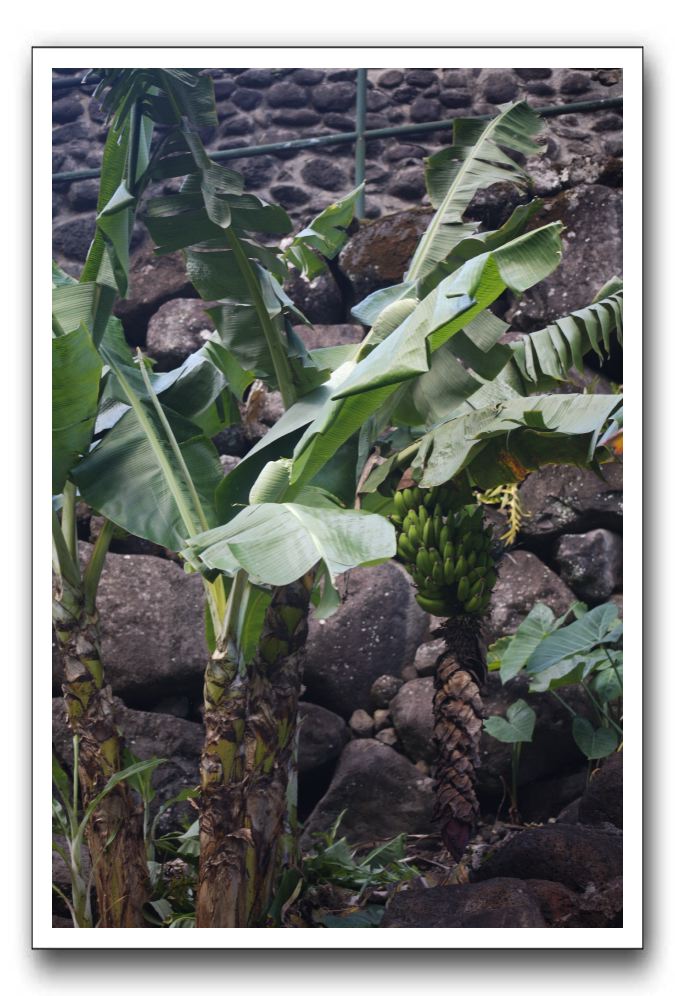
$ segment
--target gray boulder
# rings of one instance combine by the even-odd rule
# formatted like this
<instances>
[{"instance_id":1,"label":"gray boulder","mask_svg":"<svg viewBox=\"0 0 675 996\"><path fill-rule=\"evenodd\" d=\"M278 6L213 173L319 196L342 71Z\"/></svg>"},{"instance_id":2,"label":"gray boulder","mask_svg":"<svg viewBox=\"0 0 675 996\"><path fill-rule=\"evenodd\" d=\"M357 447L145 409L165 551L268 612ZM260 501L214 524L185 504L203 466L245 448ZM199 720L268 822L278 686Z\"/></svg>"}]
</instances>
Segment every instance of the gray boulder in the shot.
<instances>
[{"instance_id":1,"label":"gray boulder","mask_svg":"<svg viewBox=\"0 0 675 996\"><path fill-rule=\"evenodd\" d=\"M434 680L430 677L423 677L405 683L390 704L391 715L398 738L406 755L414 761L423 760L430 762L435 761L436 749L433 732L434 725L433 708Z\"/></svg>"},{"instance_id":2,"label":"gray boulder","mask_svg":"<svg viewBox=\"0 0 675 996\"><path fill-rule=\"evenodd\" d=\"M555 548L555 560L562 578L579 598L594 604L604 602L622 584L622 537L603 528L583 534L573 535L563 535L557 542Z\"/></svg>"},{"instance_id":3,"label":"gray boulder","mask_svg":"<svg viewBox=\"0 0 675 996\"><path fill-rule=\"evenodd\" d=\"M203 346L214 328L212 320L206 313L204 304L201 300L193 298L180 298L165 302L153 315L148 325L146 349L150 357L156 360L156 370L161 371L170 370L180 365L190 354Z\"/></svg>"},{"instance_id":4,"label":"gray boulder","mask_svg":"<svg viewBox=\"0 0 675 996\"><path fill-rule=\"evenodd\" d=\"M563 191L549 203L538 219L538 225L560 220L566 226L562 237L563 251L561 263L549 277L532 288L511 308L506 317L516 330L531 331L542 328L555 319L588 305L605 282L622 271L622 190L596 184L591 184Z\"/></svg>"},{"instance_id":5,"label":"gray boulder","mask_svg":"<svg viewBox=\"0 0 675 996\"><path fill-rule=\"evenodd\" d=\"M306 687L305 698L348 718L357 709L370 708L370 690L375 679L383 674L398 675L405 664L414 657L415 649L425 636L429 618L415 602L413 586L407 575L393 563L351 571L339 581L344 600L337 612L325 621L310 619L303 680Z\"/></svg>"},{"instance_id":6,"label":"gray boulder","mask_svg":"<svg viewBox=\"0 0 675 996\"><path fill-rule=\"evenodd\" d=\"M130 705L149 706L166 695L199 695L208 654L204 636L204 598L201 580L197 575L189 576L175 563L154 556L108 554L99 587L97 601L101 631L101 649L106 678L112 689ZM63 679L59 660L52 684L57 688ZM92 548L81 544L86 553Z\"/></svg>"},{"instance_id":7,"label":"gray boulder","mask_svg":"<svg viewBox=\"0 0 675 996\"><path fill-rule=\"evenodd\" d=\"M531 475L521 484L520 493L524 515L520 535L524 540L537 541L556 538L563 534L577 534L600 528L620 532L622 527L623 505L623 469L621 464L617 463L603 466L603 479L590 471L568 466L549 466Z\"/></svg>"},{"instance_id":8,"label":"gray boulder","mask_svg":"<svg viewBox=\"0 0 675 996\"><path fill-rule=\"evenodd\" d=\"M420 774L413 764L390 747L376 740L364 739L352 741L345 747L328 791L318 803L305 826L303 842L308 849L312 846L314 833L328 830L342 811L347 810L341 824L341 830L350 841L356 843L388 839L400 833L425 833L430 831L433 807L432 780Z\"/></svg>"},{"instance_id":9,"label":"gray boulder","mask_svg":"<svg viewBox=\"0 0 675 996\"><path fill-rule=\"evenodd\" d=\"M490 643L502 635L514 633L536 602L544 602L558 616L567 610L575 599L574 594L560 578L533 554L522 550L505 553L498 565L498 576L486 620L486 630Z\"/></svg>"},{"instance_id":10,"label":"gray boulder","mask_svg":"<svg viewBox=\"0 0 675 996\"><path fill-rule=\"evenodd\" d=\"M505 928L546 927L545 922L536 899L525 883L513 878L500 878L486 882L412 890L397 893L388 904L381 926L385 928Z\"/></svg>"},{"instance_id":11,"label":"gray boulder","mask_svg":"<svg viewBox=\"0 0 675 996\"><path fill-rule=\"evenodd\" d=\"M335 761L350 737L347 725L341 717L317 705L301 701L299 708L299 724L298 771L302 775Z\"/></svg>"}]
</instances>

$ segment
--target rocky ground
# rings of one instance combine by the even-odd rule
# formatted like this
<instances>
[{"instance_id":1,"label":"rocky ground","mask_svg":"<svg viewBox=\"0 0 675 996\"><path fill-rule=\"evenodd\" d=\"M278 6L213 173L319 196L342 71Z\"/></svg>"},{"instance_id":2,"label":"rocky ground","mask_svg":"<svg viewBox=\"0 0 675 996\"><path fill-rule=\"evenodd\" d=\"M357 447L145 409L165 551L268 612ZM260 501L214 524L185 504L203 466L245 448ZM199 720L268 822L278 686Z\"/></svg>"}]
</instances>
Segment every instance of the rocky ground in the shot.
<instances>
[{"instance_id":1,"label":"rocky ground","mask_svg":"<svg viewBox=\"0 0 675 996\"><path fill-rule=\"evenodd\" d=\"M406 833L423 876L388 900L383 926L617 926L621 907L621 754L610 758L592 778L572 738L565 707L548 694L530 697L538 716L534 742L523 747L519 776L520 825L508 821L505 785L510 777L511 747L484 736L478 787L484 821L459 869L442 849L432 821L434 748L431 734L434 663L441 647L431 619L417 607L408 577L396 564L355 571L342 581L342 607L328 621L311 620L305 658L300 737L300 809L306 846L346 808L342 830L355 845ZM201 585L164 550L133 539L116 539L106 563L99 594L103 657L127 740L136 756L168 758L156 773L157 804L196 782L201 735L201 683L206 654ZM560 614L577 598L591 605L622 600L622 481L620 464L604 468L604 479L574 468L548 468L528 478L520 489L525 516L517 544L502 559L485 630L489 641L512 632L538 600ZM607 279L621 270L621 120L614 112L562 117L548 123L546 155L534 168L535 189L543 201L540 224L559 218L566 225L563 263L551 277L517 301L507 294L498 306L516 334L525 334L588 302ZM406 145L394 139L370 151L374 193L369 214L383 216L360 225L330 274L287 288L315 327L299 330L310 348L360 340L364 330L350 319L350 307L368 292L398 280L429 215L421 185L423 155L439 145L436 141ZM422 120L471 110L480 113L521 94L540 104L616 94L621 82L612 70L371 70L369 126ZM351 71L217 70L220 122L212 148L278 137L302 126L350 130L354 85ZM142 346L162 370L178 365L212 328L176 257L155 258L140 233L131 258L132 294L118 309L129 342ZM251 158L244 170L253 189L285 204L300 221L349 187L350 154L335 150L322 156ZM94 109L78 91L55 100L54 170L96 165L103 128ZM55 200L55 256L76 274L91 239L96 180L58 189ZM244 409L242 422L216 439L226 473L281 414L280 398L269 394ZM517 202L511 191L493 188L473 204L471 214L496 227ZM60 694L60 663L53 656L54 742L57 755L67 764L71 745ZM517 680L504 689L493 675L484 690L486 714L500 714L524 692ZM580 389L605 392L622 379L619 364L579 376ZM101 525L95 515L81 507L78 527L84 556ZM191 822L194 814L185 802L164 815L162 831Z\"/></svg>"}]
</instances>

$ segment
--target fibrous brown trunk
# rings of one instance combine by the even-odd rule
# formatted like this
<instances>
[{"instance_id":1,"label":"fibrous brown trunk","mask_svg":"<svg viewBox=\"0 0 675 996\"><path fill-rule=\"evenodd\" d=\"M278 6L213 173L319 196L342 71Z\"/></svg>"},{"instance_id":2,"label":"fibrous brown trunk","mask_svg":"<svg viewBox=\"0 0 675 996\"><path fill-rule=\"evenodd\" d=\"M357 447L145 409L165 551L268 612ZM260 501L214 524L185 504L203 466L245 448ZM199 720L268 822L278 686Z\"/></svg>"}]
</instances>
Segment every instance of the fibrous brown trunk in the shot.
<instances>
[{"instance_id":1,"label":"fibrous brown trunk","mask_svg":"<svg viewBox=\"0 0 675 996\"><path fill-rule=\"evenodd\" d=\"M121 738L114 719L111 688L103 683L103 666L100 658L98 620L96 614L85 611L81 594L66 586L55 598L55 626L66 679L62 685L70 729L79 739L78 772L83 808L87 807L121 766ZM88 823L85 833L91 859L98 906L98 927L147 927L142 910L150 895L150 889L141 814L127 785L122 782L101 800Z\"/></svg>"},{"instance_id":2,"label":"fibrous brown trunk","mask_svg":"<svg viewBox=\"0 0 675 996\"><path fill-rule=\"evenodd\" d=\"M485 674L485 650L478 618L474 616L459 616L448 620L443 633L447 648L439 657L436 665L434 707L434 731L439 750L436 774L436 818L441 822L441 831L445 845L457 861L461 858L479 815L479 807L475 792L476 771L480 763L479 751L482 728L482 703L479 689Z\"/></svg>"},{"instance_id":3,"label":"fibrous brown trunk","mask_svg":"<svg viewBox=\"0 0 675 996\"><path fill-rule=\"evenodd\" d=\"M256 656L246 668L230 660L213 658L207 669L205 684L205 742L201 763L200 862L197 914L197 927L237 927L262 926L280 868L296 859L293 787L297 707L300 685L300 665L297 655L305 641L311 579L306 578L277 590L267 612Z\"/></svg>"}]
</instances>

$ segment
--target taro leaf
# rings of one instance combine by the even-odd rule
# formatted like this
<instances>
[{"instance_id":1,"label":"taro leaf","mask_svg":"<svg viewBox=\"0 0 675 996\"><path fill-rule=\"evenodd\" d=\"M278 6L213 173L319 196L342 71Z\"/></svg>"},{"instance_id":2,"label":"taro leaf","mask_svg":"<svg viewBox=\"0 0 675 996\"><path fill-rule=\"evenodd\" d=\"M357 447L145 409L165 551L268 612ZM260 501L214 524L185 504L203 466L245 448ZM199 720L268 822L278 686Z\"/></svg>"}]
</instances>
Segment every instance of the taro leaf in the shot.
<instances>
[{"instance_id":1,"label":"taro leaf","mask_svg":"<svg viewBox=\"0 0 675 996\"><path fill-rule=\"evenodd\" d=\"M385 910L384 906L370 904L362 909L358 909L341 915L325 914L322 919L323 927L332 928L375 928L379 926L384 915Z\"/></svg>"},{"instance_id":2,"label":"taro leaf","mask_svg":"<svg viewBox=\"0 0 675 996\"><path fill-rule=\"evenodd\" d=\"M483 726L486 732L501 742L508 743L514 743L531 742L536 719L536 713L524 700L520 699L507 708L506 717L492 716L484 720Z\"/></svg>"},{"instance_id":3,"label":"taro leaf","mask_svg":"<svg viewBox=\"0 0 675 996\"><path fill-rule=\"evenodd\" d=\"M52 338L52 494L61 493L70 470L87 450L92 437L98 405L99 386L102 367L101 361L88 331L83 325L63 335Z\"/></svg>"},{"instance_id":4,"label":"taro leaf","mask_svg":"<svg viewBox=\"0 0 675 996\"><path fill-rule=\"evenodd\" d=\"M622 629L616 625L618 609L612 602L596 607L588 612L581 618L552 634L543 640L529 659L526 670L529 675L538 674L567 657L587 653L600 644L617 642Z\"/></svg>"},{"instance_id":5,"label":"taro leaf","mask_svg":"<svg viewBox=\"0 0 675 996\"><path fill-rule=\"evenodd\" d=\"M288 584L302 576L318 563L323 563L332 579L344 571L360 565L369 565L392 557L395 552L395 536L393 526L381 516L335 507L313 507L292 503L262 503L248 506L227 524L205 532L188 540L185 556L193 564L197 557L203 568L219 570L231 576L241 569L245 569L253 583L279 586Z\"/></svg>"},{"instance_id":6,"label":"taro leaf","mask_svg":"<svg viewBox=\"0 0 675 996\"><path fill-rule=\"evenodd\" d=\"M572 728L573 737L578 747L589 760L594 760L606 757L615 751L618 745L618 735L614 729L607 727L594 728L587 719L576 716L573 721Z\"/></svg>"},{"instance_id":7,"label":"taro leaf","mask_svg":"<svg viewBox=\"0 0 675 996\"><path fill-rule=\"evenodd\" d=\"M500 675L503 685L519 673L543 638L551 633L554 627L554 614L550 608L542 603L536 604L511 638L506 649L501 658Z\"/></svg>"}]
</instances>

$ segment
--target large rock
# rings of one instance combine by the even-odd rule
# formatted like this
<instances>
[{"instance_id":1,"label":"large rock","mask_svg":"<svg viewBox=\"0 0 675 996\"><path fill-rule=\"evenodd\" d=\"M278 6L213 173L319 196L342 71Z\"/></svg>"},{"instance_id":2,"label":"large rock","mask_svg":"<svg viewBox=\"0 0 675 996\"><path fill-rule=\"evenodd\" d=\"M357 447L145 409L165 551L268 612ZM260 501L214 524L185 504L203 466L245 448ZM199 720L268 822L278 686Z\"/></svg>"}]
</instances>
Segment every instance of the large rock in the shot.
<instances>
[{"instance_id":1,"label":"large rock","mask_svg":"<svg viewBox=\"0 0 675 996\"><path fill-rule=\"evenodd\" d=\"M415 602L413 587L407 575L394 564L388 564L349 572L340 582L343 600L337 612L327 620L310 619L309 634L306 648L304 678L307 699L334 711L347 718L358 708L368 709L370 705L370 689L375 679L382 674L398 675L402 667L413 658L415 649L424 638L428 625L428 617Z\"/></svg>"},{"instance_id":2,"label":"large rock","mask_svg":"<svg viewBox=\"0 0 675 996\"><path fill-rule=\"evenodd\" d=\"M208 654L204 637L204 595L200 577L187 575L175 563L153 556L108 554L98 590L97 602L102 637L101 648L107 682L111 684L114 693L131 705L151 705L165 695L199 695ZM52 677L56 686L62 679L60 671ZM82 544L87 553L91 548Z\"/></svg>"},{"instance_id":3,"label":"large rock","mask_svg":"<svg viewBox=\"0 0 675 996\"><path fill-rule=\"evenodd\" d=\"M152 781L156 796L151 805L151 812L156 812L158 807L187 788L196 788L199 782L199 760L203 739L202 725L169 715L134 710L126 707L119 699L115 699L115 719L122 731L127 746L134 755L144 761L155 757L166 759L154 770ZM72 735L67 725L65 705L62 699L54 699L52 707L52 736L54 750L59 761L70 769L72 768ZM186 802L170 807L160 820L159 831L163 833L190 823L196 818L196 811Z\"/></svg>"},{"instance_id":4,"label":"large rock","mask_svg":"<svg viewBox=\"0 0 675 996\"><path fill-rule=\"evenodd\" d=\"M115 307L115 314L122 320L127 338L132 345L145 346L147 327L151 315L164 303L173 298L187 298L196 296L196 292L187 278L184 260L179 252L159 257L154 255L151 245L146 243L130 255L130 285L127 299L118 301Z\"/></svg>"},{"instance_id":5,"label":"large rock","mask_svg":"<svg viewBox=\"0 0 675 996\"><path fill-rule=\"evenodd\" d=\"M591 471L568 466L550 466L530 475L519 488L524 516L520 532L521 539L530 541L554 539L564 533L577 534L600 528L620 532L622 527L623 503L623 469L620 463L604 465L602 473L604 480Z\"/></svg>"},{"instance_id":6,"label":"large rock","mask_svg":"<svg viewBox=\"0 0 675 996\"><path fill-rule=\"evenodd\" d=\"M548 278L529 290L509 311L507 319L517 330L528 331L542 328L555 319L589 304L603 284L613 276L622 273L622 191L601 185L587 185L564 191L552 200L545 210L537 217L537 225L560 220L566 226L563 235L563 253L560 265Z\"/></svg>"},{"instance_id":7,"label":"large rock","mask_svg":"<svg viewBox=\"0 0 675 996\"><path fill-rule=\"evenodd\" d=\"M340 267L351 282L357 302L376 289L397 283L401 280L419 240L426 228L433 212L429 209L415 209L385 216L368 224L362 224L340 255Z\"/></svg>"},{"instance_id":8,"label":"large rock","mask_svg":"<svg viewBox=\"0 0 675 996\"><path fill-rule=\"evenodd\" d=\"M380 927L388 928L541 928L547 926L536 899L525 883L513 878L501 878L485 882L452 886L443 886L399 892L388 905Z\"/></svg>"},{"instance_id":9,"label":"large rock","mask_svg":"<svg viewBox=\"0 0 675 996\"><path fill-rule=\"evenodd\" d=\"M498 565L498 579L493 592L485 627L491 642L504 634L512 634L537 602L542 602L549 606L557 616L562 615L575 600L574 594L560 578L533 554L523 550L517 550L503 556Z\"/></svg>"},{"instance_id":10,"label":"large rock","mask_svg":"<svg viewBox=\"0 0 675 996\"><path fill-rule=\"evenodd\" d=\"M212 320L205 312L205 305L201 300L193 298L180 298L166 302L153 314L148 325L146 348L147 352L156 362L155 370L160 371L170 370L180 365L187 356L204 345L214 327Z\"/></svg>"},{"instance_id":11,"label":"large rock","mask_svg":"<svg viewBox=\"0 0 675 996\"><path fill-rule=\"evenodd\" d=\"M613 824L621 829L623 825L623 753L619 752L610 756L593 776L587 788L579 802L578 817L580 823L590 825Z\"/></svg>"},{"instance_id":12,"label":"large rock","mask_svg":"<svg viewBox=\"0 0 675 996\"><path fill-rule=\"evenodd\" d=\"M580 599L594 604L604 602L622 583L622 538L616 534L604 529L598 529L584 534L564 535L557 541L555 549L555 558L561 577Z\"/></svg>"},{"instance_id":13,"label":"large rock","mask_svg":"<svg viewBox=\"0 0 675 996\"><path fill-rule=\"evenodd\" d=\"M391 748L376 740L353 740L345 747L328 791L319 802L305 826L303 842L307 848L312 846L314 833L328 831L342 811L346 810L340 828L350 841L357 843L390 838L400 833L426 833L430 831L433 807L432 780L423 776L412 763Z\"/></svg>"},{"instance_id":14,"label":"large rock","mask_svg":"<svg viewBox=\"0 0 675 996\"><path fill-rule=\"evenodd\" d=\"M590 885L600 885L622 876L622 836L620 832L565 824L555 824L517 832L492 852L473 876L478 881L506 877L529 879L542 879L561 883L569 888L580 892Z\"/></svg>"},{"instance_id":15,"label":"large rock","mask_svg":"<svg viewBox=\"0 0 675 996\"><path fill-rule=\"evenodd\" d=\"M320 706L302 701L299 706L299 720L298 770L301 775L335 761L350 738L349 731L345 722L341 717Z\"/></svg>"},{"instance_id":16,"label":"large rock","mask_svg":"<svg viewBox=\"0 0 675 996\"><path fill-rule=\"evenodd\" d=\"M311 324L329 325L340 324L346 320L346 307L341 290L333 276L330 272L324 272L309 281L297 272L285 283L284 288L294 304Z\"/></svg>"},{"instance_id":17,"label":"large rock","mask_svg":"<svg viewBox=\"0 0 675 996\"><path fill-rule=\"evenodd\" d=\"M394 727L406 755L414 761L423 760L431 762L436 758L436 745L434 739L434 722L433 709L434 679L429 677L415 679L404 684L389 704Z\"/></svg>"}]
</instances>

